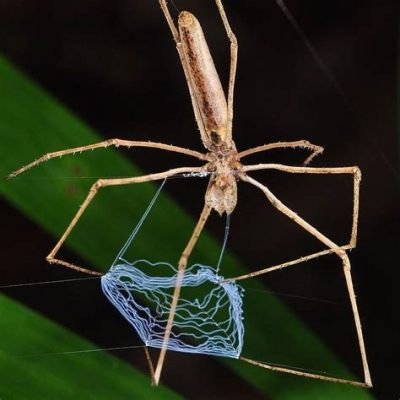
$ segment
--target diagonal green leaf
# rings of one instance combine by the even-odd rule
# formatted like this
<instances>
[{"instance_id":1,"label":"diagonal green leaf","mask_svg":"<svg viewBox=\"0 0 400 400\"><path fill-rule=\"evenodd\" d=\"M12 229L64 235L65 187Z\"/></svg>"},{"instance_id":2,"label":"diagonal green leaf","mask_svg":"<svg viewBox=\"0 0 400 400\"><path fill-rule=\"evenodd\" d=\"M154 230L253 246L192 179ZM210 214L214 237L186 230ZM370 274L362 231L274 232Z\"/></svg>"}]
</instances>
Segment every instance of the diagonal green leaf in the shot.
<instances>
[{"instance_id":1,"label":"diagonal green leaf","mask_svg":"<svg viewBox=\"0 0 400 400\"><path fill-rule=\"evenodd\" d=\"M4 59L0 61L0 85L2 94L0 102L1 171L4 175L36 157L47 152L101 141L101 137L66 110L57 102L8 64ZM25 178L1 182L0 192L6 199L53 236L59 238L71 217L84 198L94 179L40 179L40 177L64 177L78 172L83 176L109 176L111 168L113 176L138 176L142 172L114 149L88 154L66 157L38 167L26 174ZM323 362L323 368L339 376L351 377L346 369L317 337L282 304L271 295L245 297L245 320L246 332L244 353L254 358L262 350L269 360L283 360L282 349L288 350L288 364L319 369ZM106 272L116 253L145 208L154 191L153 184L142 184L127 188L111 188L102 192L86 212L67 244L72 249L90 265ZM275 399L344 399L369 399L369 393L362 389L273 373L232 360L220 360L259 390ZM135 247L141 251L140 255L157 261L164 260L175 262L194 225L194 221L167 195L163 193L151 215L151 223L143 228L136 241ZM204 233L196 249L194 257L204 263L213 264L221 248L210 235ZM243 273L244 269L231 254L225 254L224 269L229 276ZM263 289L261 283L255 281L251 283L254 289ZM269 318L260 318L267 309ZM29 313L22 308L18 312ZM19 149L15 153L9 149Z\"/></svg>"},{"instance_id":2,"label":"diagonal green leaf","mask_svg":"<svg viewBox=\"0 0 400 400\"><path fill-rule=\"evenodd\" d=\"M60 356L54 355L36 357L28 355L35 353L50 353L81 349L95 349L94 345L20 304L0 295L0 305L1 313L0 326L1 336L0 361L1 378L0 399L69 399L73 398L96 399L125 399L129 398L142 399L148 398L157 399L177 399L181 397L164 387L152 388L148 377L118 359L103 352L91 352L76 354L64 354L60 363Z\"/></svg>"}]
</instances>

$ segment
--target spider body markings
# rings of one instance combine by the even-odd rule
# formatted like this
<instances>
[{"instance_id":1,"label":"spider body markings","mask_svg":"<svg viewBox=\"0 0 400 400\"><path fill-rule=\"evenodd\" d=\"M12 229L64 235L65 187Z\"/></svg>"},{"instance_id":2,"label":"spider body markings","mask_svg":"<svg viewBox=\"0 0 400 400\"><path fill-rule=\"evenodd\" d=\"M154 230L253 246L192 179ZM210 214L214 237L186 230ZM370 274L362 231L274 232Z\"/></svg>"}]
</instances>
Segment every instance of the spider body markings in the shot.
<instances>
[{"instance_id":1,"label":"spider body markings","mask_svg":"<svg viewBox=\"0 0 400 400\"><path fill-rule=\"evenodd\" d=\"M100 189L107 186L125 185L165 179L180 174L186 176L211 175L205 195L204 207L191 236L181 255L177 267L177 277L164 336L156 368L154 367L147 349L145 351L151 373L152 382L157 385L160 379L185 271L188 260L212 210L221 214L232 214L237 203L237 181L241 180L261 190L271 204L279 211L291 219L325 246L325 250L290 261L235 277L227 278L223 281L233 281L247 279L304 262L328 254L336 254L341 261L351 304L361 357L365 381L360 382L300 371L294 369L277 367L240 356L241 360L259 367L311 378L366 387L372 387L362 331L351 274L350 262L346 250L356 247L359 205L359 189L361 174L358 167L318 168L307 167L314 157L323 152L323 148L303 140L267 144L238 152L232 138L233 98L237 59L238 45L227 18L221 0L214 0L219 12L230 43L230 68L228 94L226 98L200 25L196 18L187 11L180 12L177 29L169 12L166 0L158 0L175 42L187 82L195 116L203 144L208 152L204 154L196 151L162 143L116 139L112 139L97 143L47 154L15 171L9 177L15 176L49 159L70 154L112 146L152 148L184 154L205 162L204 166L175 168L167 171L136 177L97 180L90 189L89 193L62 236L46 258L49 262L94 275L104 275L98 272L75 265L56 257L57 253L86 209ZM338 245L302 218L278 199L268 187L248 175L252 170L272 170L295 174L350 174L353 178L353 222L349 244ZM243 165L242 159L252 154L277 148L304 148L311 152L303 166L292 166L276 164Z\"/></svg>"},{"instance_id":2,"label":"spider body markings","mask_svg":"<svg viewBox=\"0 0 400 400\"><path fill-rule=\"evenodd\" d=\"M209 163L205 166L206 171L211 173L211 179L205 197L205 202L210 208L215 210L221 215L224 213L231 214L236 206L237 202L237 181L242 170L242 166L239 160L238 153L234 145L230 148L224 144L214 149L208 154L210 159Z\"/></svg>"}]
</instances>

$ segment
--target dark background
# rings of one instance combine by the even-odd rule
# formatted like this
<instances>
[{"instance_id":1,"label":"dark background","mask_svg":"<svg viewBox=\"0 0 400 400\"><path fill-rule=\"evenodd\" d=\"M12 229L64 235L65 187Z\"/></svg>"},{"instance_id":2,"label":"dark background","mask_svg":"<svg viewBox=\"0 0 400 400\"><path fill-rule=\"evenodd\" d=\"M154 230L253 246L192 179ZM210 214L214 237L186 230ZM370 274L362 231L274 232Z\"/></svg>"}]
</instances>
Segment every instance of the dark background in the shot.
<instances>
[{"instance_id":1,"label":"dark background","mask_svg":"<svg viewBox=\"0 0 400 400\"><path fill-rule=\"evenodd\" d=\"M380 399L398 399L400 391L396 379L399 375L399 327L397 285L398 280L399 172L396 124L398 8L396 1L287 1L287 5L326 64L331 76L327 76L307 49L304 43L274 2L270 1L226 2L226 10L239 42L239 61L235 98L234 139L239 149L276 141L306 139L325 147L325 153L315 161L314 166L358 165L363 173L358 247L351 254L353 273L376 397ZM1 0L0 5L0 51L24 71L107 138L147 139L202 150L179 60L169 31L156 1L65 1ZM322 302L289 297L298 296L347 303L346 293L337 269L305 268L299 266L290 271L278 272L265 278L270 289L285 294L280 297L312 326L357 375L361 373L360 364L350 316L339 308ZM232 220L230 248L247 266L272 265L312 252L313 240L267 205L261 195L241 184L239 188L239 207ZM257 175L285 202L334 240L344 244L349 236L351 213L351 180L347 177L304 177L265 173ZM18 282L62 277L63 272L50 271L43 259L55 241L2 201L0 210L2 222L9 232L4 239L3 264L11 266L2 284ZM193 359L184 356L182 363L192 362L191 374L181 375L166 368L165 382L190 398L203 398L211 387L214 398L263 398L210 358ZM67 288L74 312L60 315L55 304L48 304L46 289L13 290L7 292L103 346L115 345L115 339L107 329L98 330L85 321L85 303L105 302L95 285L82 283ZM222 81L227 82L229 46L213 3L175 0L177 9L193 11L202 23ZM143 150L130 157L146 171L160 171L182 163L182 159L173 155L150 156ZM168 188L174 198L195 217L198 213L202 194L189 186L187 191ZM273 152L252 159L292 163L300 163L302 152ZM128 339L130 333L122 326L119 332L116 317L112 329ZM21 243L25 247L18 262L14 263L14 252ZM210 225L210 231L220 232L221 221L215 218ZM343 336L341 326L348 326L349 336ZM323 263L337 265L333 259L326 258ZM133 354L119 354L130 360ZM219 383L229 380L229 386Z\"/></svg>"}]
</instances>

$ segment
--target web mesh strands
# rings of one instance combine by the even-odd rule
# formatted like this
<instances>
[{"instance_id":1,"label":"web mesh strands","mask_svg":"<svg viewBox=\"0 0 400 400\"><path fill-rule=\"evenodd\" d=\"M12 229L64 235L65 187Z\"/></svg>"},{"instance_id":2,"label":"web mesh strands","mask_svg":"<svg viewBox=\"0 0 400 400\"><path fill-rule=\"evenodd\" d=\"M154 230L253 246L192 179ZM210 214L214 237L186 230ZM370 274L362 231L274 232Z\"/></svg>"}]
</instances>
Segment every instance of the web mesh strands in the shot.
<instances>
[{"instance_id":1,"label":"web mesh strands","mask_svg":"<svg viewBox=\"0 0 400 400\"><path fill-rule=\"evenodd\" d=\"M244 332L242 312L242 303L243 289L238 285L232 282L222 282L223 277L219 276L213 268L205 265L196 264L185 270L182 285L182 290L174 319L173 329L167 346L168 350L238 358L242 349ZM161 349L172 299L172 294L177 278L177 270L170 264L162 262L152 263L146 260L140 260L130 263L120 257L120 263L113 265L107 274L102 277L101 281L103 292L111 302L135 329L146 346L157 348Z\"/></svg>"}]
</instances>

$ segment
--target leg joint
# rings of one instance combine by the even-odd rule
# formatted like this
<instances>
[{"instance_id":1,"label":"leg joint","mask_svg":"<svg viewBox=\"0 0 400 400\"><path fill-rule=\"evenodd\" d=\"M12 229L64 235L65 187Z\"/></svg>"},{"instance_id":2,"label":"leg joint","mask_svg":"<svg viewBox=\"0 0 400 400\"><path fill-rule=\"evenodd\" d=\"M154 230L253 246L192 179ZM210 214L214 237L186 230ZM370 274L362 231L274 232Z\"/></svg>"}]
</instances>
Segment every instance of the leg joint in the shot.
<instances>
[{"instance_id":1,"label":"leg joint","mask_svg":"<svg viewBox=\"0 0 400 400\"><path fill-rule=\"evenodd\" d=\"M346 270L350 271L351 267L348 255L347 255L346 251L341 248L338 248L336 252L341 259L342 259L343 263L343 268Z\"/></svg>"},{"instance_id":2,"label":"leg joint","mask_svg":"<svg viewBox=\"0 0 400 400\"><path fill-rule=\"evenodd\" d=\"M106 145L109 146L113 145L117 147L119 146L119 139L115 138L111 138L111 139L106 140Z\"/></svg>"},{"instance_id":3,"label":"leg joint","mask_svg":"<svg viewBox=\"0 0 400 400\"><path fill-rule=\"evenodd\" d=\"M353 167L353 172L355 176L355 178L357 181L361 181L362 174L360 168L358 166L354 166L356 167Z\"/></svg>"},{"instance_id":4,"label":"leg joint","mask_svg":"<svg viewBox=\"0 0 400 400\"><path fill-rule=\"evenodd\" d=\"M93 185L91 189L92 193L93 191L95 192L103 186L104 186L105 181L102 179L98 179Z\"/></svg>"}]
</instances>

